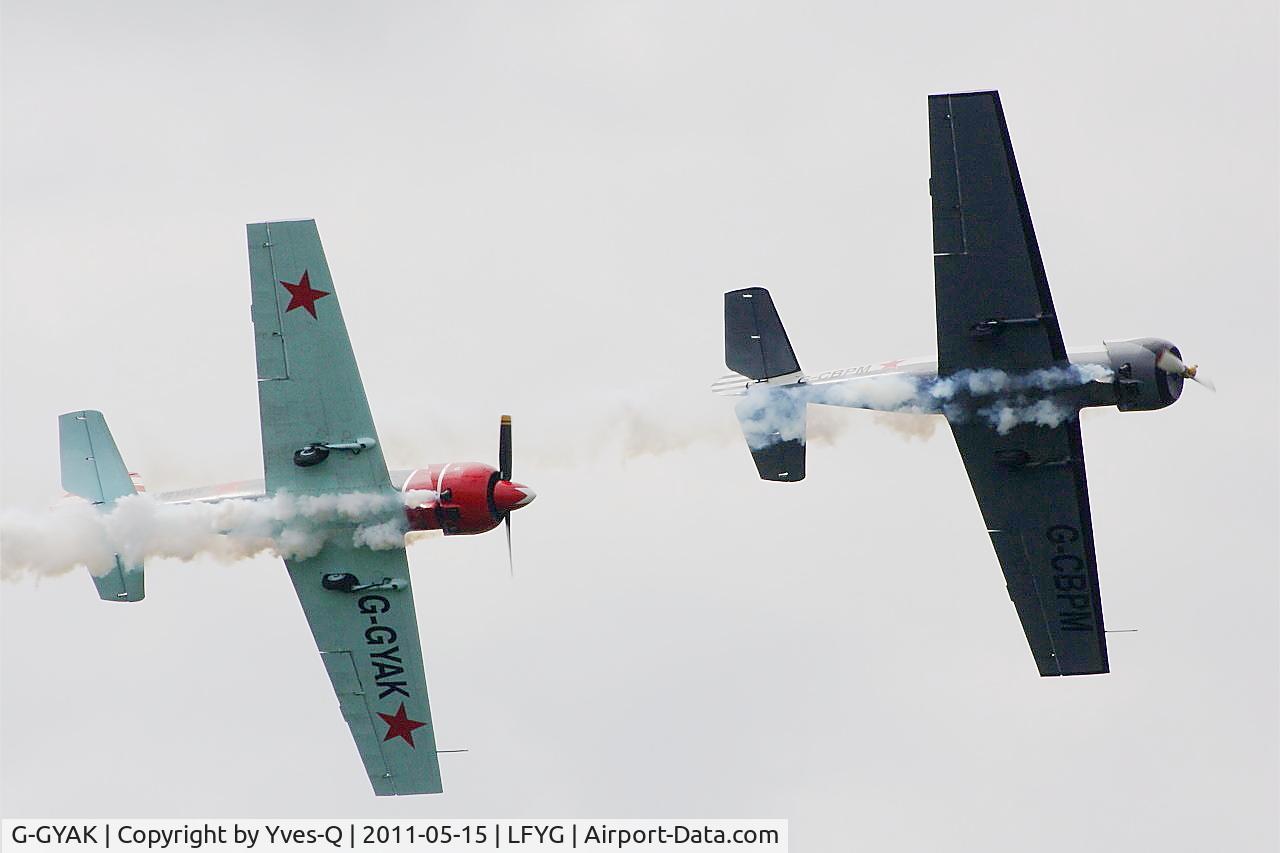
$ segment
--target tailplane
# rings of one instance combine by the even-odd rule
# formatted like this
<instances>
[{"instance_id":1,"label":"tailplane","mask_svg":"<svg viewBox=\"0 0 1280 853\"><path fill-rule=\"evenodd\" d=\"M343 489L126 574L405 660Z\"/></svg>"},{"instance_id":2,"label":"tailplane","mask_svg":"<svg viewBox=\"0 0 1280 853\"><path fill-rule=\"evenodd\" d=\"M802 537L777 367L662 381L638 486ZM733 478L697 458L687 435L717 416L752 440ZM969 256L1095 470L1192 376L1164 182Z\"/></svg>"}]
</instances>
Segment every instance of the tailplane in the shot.
<instances>
[{"instance_id":1,"label":"tailplane","mask_svg":"<svg viewBox=\"0 0 1280 853\"><path fill-rule=\"evenodd\" d=\"M784 384L790 381L798 381L802 376L799 364L768 290L758 287L754 287L725 293L725 355L727 368L753 380Z\"/></svg>"},{"instance_id":2,"label":"tailplane","mask_svg":"<svg viewBox=\"0 0 1280 853\"><path fill-rule=\"evenodd\" d=\"M133 478L122 459L101 412L88 410L67 413L59 416L59 425L62 487L69 493L85 499L104 510L120 498L137 492ZM92 577L101 598L108 601L139 601L145 597L143 564L127 565L117 555L114 567L106 575Z\"/></svg>"},{"instance_id":3,"label":"tailplane","mask_svg":"<svg viewBox=\"0 0 1280 853\"><path fill-rule=\"evenodd\" d=\"M744 396L737 405L736 412L751 454L762 479L789 482L801 480L805 475L806 405L801 395L794 393L804 376L769 292L765 288L755 287L725 293L725 365L739 376L721 379L712 389L717 392Z\"/></svg>"}]
</instances>

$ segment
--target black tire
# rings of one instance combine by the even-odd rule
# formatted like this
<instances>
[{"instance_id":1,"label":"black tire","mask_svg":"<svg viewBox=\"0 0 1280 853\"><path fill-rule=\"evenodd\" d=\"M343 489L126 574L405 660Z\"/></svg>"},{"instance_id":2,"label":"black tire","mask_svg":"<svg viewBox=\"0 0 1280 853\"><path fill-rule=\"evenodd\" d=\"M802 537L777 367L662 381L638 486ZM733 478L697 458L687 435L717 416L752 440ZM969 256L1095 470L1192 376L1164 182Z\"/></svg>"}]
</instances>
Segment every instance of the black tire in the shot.
<instances>
[{"instance_id":1,"label":"black tire","mask_svg":"<svg viewBox=\"0 0 1280 853\"><path fill-rule=\"evenodd\" d=\"M293 459L295 465L299 467L310 467L319 464L327 459L330 452L327 446L316 444L312 444L295 451Z\"/></svg>"},{"instance_id":2,"label":"black tire","mask_svg":"<svg viewBox=\"0 0 1280 853\"><path fill-rule=\"evenodd\" d=\"M1015 469L1024 467L1030 463L1031 459L1030 455L1026 451L1019 449L1006 449L997 451L995 455L997 462L1011 468Z\"/></svg>"},{"instance_id":3,"label":"black tire","mask_svg":"<svg viewBox=\"0 0 1280 853\"><path fill-rule=\"evenodd\" d=\"M359 580L354 574L348 573L331 573L322 576L322 588L333 591L351 592L355 587L359 585Z\"/></svg>"}]
</instances>

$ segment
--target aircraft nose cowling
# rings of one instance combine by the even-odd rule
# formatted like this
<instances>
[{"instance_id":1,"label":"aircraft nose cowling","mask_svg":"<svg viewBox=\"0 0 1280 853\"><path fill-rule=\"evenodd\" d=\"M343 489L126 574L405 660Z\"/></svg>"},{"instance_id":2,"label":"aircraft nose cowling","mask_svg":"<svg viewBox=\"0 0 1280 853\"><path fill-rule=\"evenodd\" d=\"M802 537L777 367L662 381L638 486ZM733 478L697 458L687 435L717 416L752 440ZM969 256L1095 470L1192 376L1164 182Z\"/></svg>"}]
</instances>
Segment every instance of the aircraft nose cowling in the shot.
<instances>
[{"instance_id":1,"label":"aircraft nose cowling","mask_svg":"<svg viewBox=\"0 0 1280 853\"><path fill-rule=\"evenodd\" d=\"M505 513L528 504L532 502L536 496L536 492L527 486L510 481L500 480L495 485L493 495L494 506L499 513Z\"/></svg>"}]
</instances>

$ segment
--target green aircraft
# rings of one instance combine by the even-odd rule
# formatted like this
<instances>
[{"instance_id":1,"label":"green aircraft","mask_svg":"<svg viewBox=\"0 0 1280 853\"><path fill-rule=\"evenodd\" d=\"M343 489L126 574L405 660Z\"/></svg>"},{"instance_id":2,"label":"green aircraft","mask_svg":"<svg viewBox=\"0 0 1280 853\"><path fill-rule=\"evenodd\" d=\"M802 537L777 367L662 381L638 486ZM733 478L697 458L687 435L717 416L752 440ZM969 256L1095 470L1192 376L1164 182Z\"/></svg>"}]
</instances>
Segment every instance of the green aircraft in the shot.
<instances>
[{"instance_id":1,"label":"green aircraft","mask_svg":"<svg viewBox=\"0 0 1280 853\"><path fill-rule=\"evenodd\" d=\"M162 494L157 499L174 503L270 498L282 493L299 496L373 495L404 503L404 521L396 531L438 530L447 535L476 534L505 523L510 558L510 513L534 500L535 492L511 479L511 419L503 415L499 432L499 466L458 462L391 471L386 466L316 225L310 220L250 224L248 239L265 479ZM439 793L442 787L406 553L403 547L369 548L349 536L330 536L314 556L284 561L376 795ZM138 483L124 464L101 412L84 410L61 415L60 430L63 488L109 511L117 500L135 493ZM118 559L108 573L92 577L103 600L133 602L144 599L144 568Z\"/></svg>"}]
</instances>

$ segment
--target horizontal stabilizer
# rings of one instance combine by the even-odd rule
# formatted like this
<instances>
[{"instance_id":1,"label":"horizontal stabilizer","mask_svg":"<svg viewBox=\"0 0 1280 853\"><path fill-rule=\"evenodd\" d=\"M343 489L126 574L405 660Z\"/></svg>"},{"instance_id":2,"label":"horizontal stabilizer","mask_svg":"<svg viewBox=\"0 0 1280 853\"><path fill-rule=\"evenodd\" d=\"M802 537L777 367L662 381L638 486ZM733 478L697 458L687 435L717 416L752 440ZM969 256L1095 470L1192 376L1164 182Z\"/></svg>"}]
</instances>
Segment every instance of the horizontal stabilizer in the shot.
<instances>
[{"instance_id":1,"label":"horizontal stabilizer","mask_svg":"<svg viewBox=\"0 0 1280 853\"><path fill-rule=\"evenodd\" d=\"M734 409L761 479L773 481L792 482L804 479L806 455L806 421L807 407L805 401L791 394L789 389L758 386L737 403Z\"/></svg>"},{"instance_id":2,"label":"horizontal stabilizer","mask_svg":"<svg viewBox=\"0 0 1280 853\"><path fill-rule=\"evenodd\" d=\"M109 503L121 497L135 493L135 485L117 449L101 411L79 411L60 415L59 421L62 486L64 490L96 504Z\"/></svg>"},{"instance_id":3,"label":"horizontal stabilizer","mask_svg":"<svg viewBox=\"0 0 1280 853\"><path fill-rule=\"evenodd\" d=\"M806 444L798 440L790 440L769 445L761 449L749 448L761 478L765 480L787 482L792 482L805 479Z\"/></svg>"},{"instance_id":4,"label":"horizontal stabilizer","mask_svg":"<svg viewBox=\"0 0 1280 853\"><path fill-rule=\"evenodd\" d=\"M754 287L725 293L725 364L730 370L755 380L765 380L799 373L800 367L770 295L766 288Z\"/></svg>"},{"instance_id":5,"label":"horizontal stabilizer","mask_svg":"<svg viewBox=\"0 0 1280 853\"><path fill-rule=\"evenodd\" d=\"M141 601L145 596L144 580L145 576L143 563L127 566L117 555L114 567L106 575L100 576L91 575L100 597L103 601L119 601L132 602Z\"/></svg>"},{"instance_id":6,"label":"horizontal stabilizer","mask_svg":"<svg viewBox=\"0 0 1280 853\"><path fill-rule=\"evenodd\" d=\"M120 498L136 493L135 485L100 411L85 410L60 415L59 427L62 487L68 492L103 508ZM142 565L127 566L117 557L115 566L104 576L92 576L100 597L108 601L138 601L144 598L144 574Z\"/></svg>"}]
</instances>

